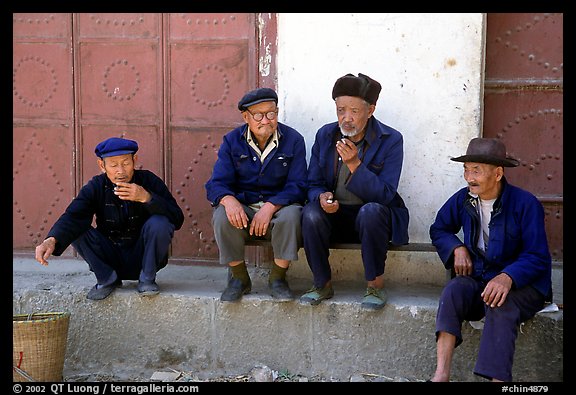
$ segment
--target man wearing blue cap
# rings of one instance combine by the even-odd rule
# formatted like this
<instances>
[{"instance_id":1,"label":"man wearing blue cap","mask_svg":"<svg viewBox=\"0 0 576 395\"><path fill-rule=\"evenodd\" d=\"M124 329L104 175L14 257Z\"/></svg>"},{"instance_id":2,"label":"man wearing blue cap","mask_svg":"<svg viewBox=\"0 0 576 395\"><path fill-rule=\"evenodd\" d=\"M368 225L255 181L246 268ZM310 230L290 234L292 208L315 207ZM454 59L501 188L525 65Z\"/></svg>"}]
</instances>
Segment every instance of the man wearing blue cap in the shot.
<instances>
[{"instance_id":1,"label":"man wearing blue cap","mask_svg":"<svg viewBox=\"0 0 576 395\"><path fill-rule=\"evenodd\" d=\"M389 242L399 245L408 243L409 212L397 190L403 163L403 137L400 132L376 119L374 113L381 88L380 83L361 73L357 76L348 74L337 79L332 92L338 121L326 124L318 130L312 149L308 173L308 204L303 208L302 221L303 242L308 264L313 274L313 286L299 300L304 304L316 305L333 296L332 274L329 262L329 246L330 242L349 243L361 243L361 253L367 287L361 303L362 309L377 310L383 308L387 300L383 277Z\"/></svg>"},{"instance_id":2,"label":"man wearing blue cap","mask_svg":"<svg viewBox=\"0 0 576 395\"><path fill-rule=\"evenodd\" d=\"M298 259L298 250L301 246L300 215L306 192L306 151L304 138L298 131L278 121L277 93L271 88L259 88L245 94L238 104L245 124L232 130L224 136L211 177L206 184L207 198L214 208L212 220L215 238L218 246L220 263L228 266L231 274L226 288L221 296L221 301L230 302L237 301L251 290L251 281L244 259L245 241L253 238L270 240L274 253L274 260L269 279L269 288L274 299L278 301L292 301L293 296L285 277L291 261Z\"/></svg>"},{"instance_id":3,"label":"man wearing blue cap","mask_svg":"<svg viewBox=\"0 0 576 395\"><path fill-rule=\"evenodd\" d=\"M89 300L100 300L106 298L118 287L122 286L122 280L138 280L137 290L140 295L151 296L160 293L156 280L156 272L166 266L168 259L168 251L175 230L181 229L184 219L183 212L163 181L149 170L135 170L138 147L137 141L113 137L98 144L95 149L98 164L103 174L95 176L81 188L79 193L52 227L44 241L36 247L35 259L47 266L50 255L60 256L70 244L84 258L97 279L97 284L86 294ZM91 226L95 215L96 227Z\"/></svg>"}]
</instances>

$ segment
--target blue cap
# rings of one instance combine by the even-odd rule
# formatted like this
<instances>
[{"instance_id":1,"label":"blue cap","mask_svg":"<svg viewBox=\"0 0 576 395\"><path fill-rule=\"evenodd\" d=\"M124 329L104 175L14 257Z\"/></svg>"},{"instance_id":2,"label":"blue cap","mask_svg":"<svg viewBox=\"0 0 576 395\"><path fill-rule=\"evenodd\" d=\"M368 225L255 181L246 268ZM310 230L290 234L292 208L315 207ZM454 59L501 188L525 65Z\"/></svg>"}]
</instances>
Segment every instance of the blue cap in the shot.
<instances>
[{"instance_id":1,"label":"blue cap","mask_svg":"<svg viewBox=\"0 0 576 395\"><path fill-rule=\"evenodd\" d=\"M269 88L259 88L246 93L238 103L238 109L241 111L246 111L248 107L263 102L270 101L274 101L277 105L278 101L278 97L276 93L273 89Z\"/></svg>"},{"instance_id":2,"label":"blue cap","mask_svg":"<svg viewBox=\"0 0 576 395\"><path fill-rule=\"evenodd\" d=\"M131 140L122 138L113 137L103 141L96 146L95 151L96 156L102 158L121 155L128 154L135 154L138 150L138 145L136 141Z\"/></svg>"}]
</instances>

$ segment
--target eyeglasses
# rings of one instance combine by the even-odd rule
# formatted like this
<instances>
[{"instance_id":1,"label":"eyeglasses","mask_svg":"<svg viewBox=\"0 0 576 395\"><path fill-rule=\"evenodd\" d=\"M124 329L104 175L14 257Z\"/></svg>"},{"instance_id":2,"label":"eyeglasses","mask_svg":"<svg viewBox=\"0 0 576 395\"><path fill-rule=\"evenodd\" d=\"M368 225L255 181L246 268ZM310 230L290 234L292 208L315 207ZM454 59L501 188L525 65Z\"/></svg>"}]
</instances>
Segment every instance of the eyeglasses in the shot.
<instances>
[{"instance_id":1,"label":"eyeglasses","mask_svg":"<svg viewBox=\"0 0 576 395\"><path fill-rule=\"evenodd\" d=\"M259 122L263 120L263 119L265 115L268 120L273 120L277 117L278 111L278 110L265 113L252 113L248 110L245 110L252 116L255 121Z\"/></svg>"}]
</instances>

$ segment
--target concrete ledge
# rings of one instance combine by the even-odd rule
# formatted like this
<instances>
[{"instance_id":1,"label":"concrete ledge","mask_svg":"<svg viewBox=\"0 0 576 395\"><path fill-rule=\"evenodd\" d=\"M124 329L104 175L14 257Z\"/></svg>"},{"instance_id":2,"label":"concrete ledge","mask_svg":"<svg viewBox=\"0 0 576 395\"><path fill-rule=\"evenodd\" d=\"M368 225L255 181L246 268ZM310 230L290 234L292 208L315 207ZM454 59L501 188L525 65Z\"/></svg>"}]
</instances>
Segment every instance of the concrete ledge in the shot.
<instances>
[{"instance_id":1,"label":"concrete ledge","mask_svg":"<svg viewBox=\"0 0 576 395\"><path fill-rule=\"evenodd\" d=\"M52 259L49 267L43 267L32 260L14 258L13 314L37 311L70 311L71 317L64 374L126 370L132 368L142 377L150 377L154 371L172 369L190 372L244 374L258 364L307 376L321 376L347 382L353 374L368 373L417 381L427 380L433 372L435 360L434 320L440 287L422 285L412 286L392 285L388 286L389 302L382 311L366 312L359 307L365 284L335 280L335 297L317 306L303 306L297 302L275 303L268 294L265 273L257 268L250 269L254 284L253 291L238 303L220 303L219 297L226 284L226 268L219 267L169 265L157 274L162 293L154 298L143 298L136 294L136 282L129 281L105 300L97 302L86 300L85 295L95 281L83 260ZM563 381L563 311L538 315L523 326L518 340L514 370L514 381ZM465 323L465 341L456 351L453 368L453 381L483 381L472 374L480 332ZM309 286L309 281L295 278L290 284L298 296Z\"/></svg>"}]
</instances>

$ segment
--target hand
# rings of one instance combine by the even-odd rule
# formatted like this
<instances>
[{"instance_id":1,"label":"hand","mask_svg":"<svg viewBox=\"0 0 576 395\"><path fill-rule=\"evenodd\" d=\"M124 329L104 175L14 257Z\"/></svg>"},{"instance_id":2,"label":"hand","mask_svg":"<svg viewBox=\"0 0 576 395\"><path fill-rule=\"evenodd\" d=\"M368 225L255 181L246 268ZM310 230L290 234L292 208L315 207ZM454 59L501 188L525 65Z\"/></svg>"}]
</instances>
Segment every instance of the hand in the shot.
<instances>
[{"instance_id":1,"label":"hand","mask_svg":"<svg viewBox=\"0 0 576 395\"><path fill-rule=\"evenodd\" d=\"M56 240L54 237L50 237L45 239L41 244L36 247L35 252L35 259L44 266L48 266L48 259L55 249L56 245Z\"/></svg>"},{"instance_id":2,"label":"hand","mask_svg":"<svg viewBox=\"0 0 576 395\"><path fill-rule=\"evenodd\" d=\"M320 204L323 210L327 213L333 213L339 210L339 201L335 200L332 192L325 192L321 194L320 193L319 198Z\"/></svg>"},{"instance_id":3,"label":"hand","mask_svg":"<svg viewBox=\"0 0 576 395\"><path fill-rule=\"evenodd\" d=\"M250 235L260 236L264 236L266 233L274 213L279 209L273 204L267 201L254 216L251 222L249 232Z\"/></svg>"},{"instance_id":4,"label":"hand","mask_svg":"<svg viewBox=\"0 0 576 395\"><path fill-rule=\"evenodd\" d=\"M242 204L234 197L230 195L227 195L220 200L220 204L222 204L225 208L226 214L230 224L238 229L244 229L248 227L248 217L244 210Z\"/></svg>"},{"instance_id":5,"label":"hand","mask_svg":"<svg viewBox=\"0 0 576 395\"><path fill-rule=\"evenodd\" d=\"M113 192L122 200L134 201L143 203L147 203L151 199L151 195L141 186L137 184L133 183L117 182Z\"/></svg>"},{"instance_id":6,"label":"hand","mask_svg":"<svg viewBox=\"0 0 576 395\"><path fill-rule=\"evenodd\" d=\"M505 273L500 273L491 280L489 281L481 295L485 303L492 308L499 307L503 305L510 290L513 284L512 278Z\"/></svg>"},{"instance_id":7,"label":"hand","mask_svg":"<svg viewBox=\"0 0 576 395\"><path fill-rule=\"evenodd\" d=\"M358 157L358 148L353 142L346 138L342 138L336 142L336 149L342 160L348 167L352 174L360 165L361 161Z\"/></svg>"},{"instance_id":8,"label":"hand","mask_svg":"<svg viewBox=\"0 0 576 395\"><path fill-rule=\"evenodd\" d=\"M473 265L468 251L466 247L461 246L454 249L454 271L457 276L462 275L466 276L472 274Z\"/></svg>"}]
</instances>

